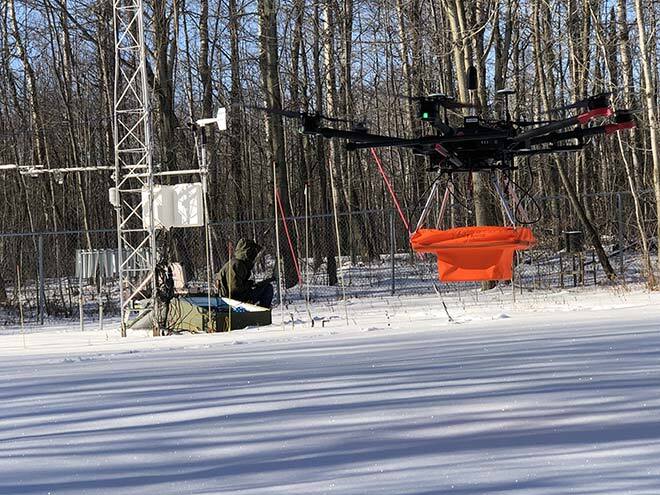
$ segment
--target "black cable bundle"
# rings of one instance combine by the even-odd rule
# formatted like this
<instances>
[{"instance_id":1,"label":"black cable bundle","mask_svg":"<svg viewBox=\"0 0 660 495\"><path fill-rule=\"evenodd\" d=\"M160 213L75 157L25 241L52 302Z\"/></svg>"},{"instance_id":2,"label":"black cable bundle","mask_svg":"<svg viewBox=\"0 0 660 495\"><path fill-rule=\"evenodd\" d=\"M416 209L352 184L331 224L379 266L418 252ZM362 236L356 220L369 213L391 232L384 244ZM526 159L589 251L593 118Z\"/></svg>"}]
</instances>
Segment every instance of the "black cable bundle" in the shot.
<instances>
[{"instance_id":1,"label":"black cable bundle","mask_svg":"<svg viewBox=\"0 0 660 495\"><path fill-rule=\"evenodd\" d=\"M526 164L530 179L530 183L528 187L524 187L513 180L510 174L506 174L507 187L513 186L520 194L514 208L514 214L516 223L523 225L532 225L537 223L541 220L542 214L541 207L532 191L534 184L534 177L529 157ZM519 212L521 208L523 208L522 204L525 198L529 198L537 215L533 217L530 216L527 220L520 218Z\"/></svg>"}]
</instances>

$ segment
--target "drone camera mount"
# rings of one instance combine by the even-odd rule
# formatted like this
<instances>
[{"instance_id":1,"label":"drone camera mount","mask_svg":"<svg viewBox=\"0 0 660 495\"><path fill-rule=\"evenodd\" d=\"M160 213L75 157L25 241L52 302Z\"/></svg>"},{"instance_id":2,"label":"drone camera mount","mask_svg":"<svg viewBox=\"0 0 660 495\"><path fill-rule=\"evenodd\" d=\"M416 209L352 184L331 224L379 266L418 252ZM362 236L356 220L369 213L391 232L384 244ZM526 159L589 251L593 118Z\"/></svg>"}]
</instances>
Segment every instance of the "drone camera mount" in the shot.
<instances>
[{"instance_id":1,"label":"drone camera mount","mask_svg":"<svg viewBox=\"0 0 660 495\"><path fill-rule=\"evenodd\" d=\"M308 114L302 114L300 118L301 120L299 130L300 133L305 134L310 134L315 135L320 133L318 131L320 126L320 116L315 114L314 115Z\"/></svg>"}]
</instances>

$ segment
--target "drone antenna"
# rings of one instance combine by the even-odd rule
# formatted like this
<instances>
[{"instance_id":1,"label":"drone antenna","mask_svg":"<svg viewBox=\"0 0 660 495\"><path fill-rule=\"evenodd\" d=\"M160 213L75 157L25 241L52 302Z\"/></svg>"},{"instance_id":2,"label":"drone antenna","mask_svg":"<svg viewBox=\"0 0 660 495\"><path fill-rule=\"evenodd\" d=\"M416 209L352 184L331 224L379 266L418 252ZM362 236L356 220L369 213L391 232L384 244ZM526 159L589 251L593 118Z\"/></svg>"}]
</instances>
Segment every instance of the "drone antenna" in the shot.
<instances>
[{"instance_id":1,"label":"drone antenna","mask_svg":"<svg viewBox=\"0 0 660 495\"><path fill-rule=\"evenodd\" d=\"M509 88L504 88L496 92L503 97L503 107L504 105L503 114L504 119L507 123L511 121L511 118L509 110L509 96L515 94L515 91Z\"/></svg>"},{"instance_id":2,"label":"drone antenna","mask_svg":"<svg viewBox=\"0 0 660 495\"><path fill-rule=\"evenodd\" d=\"M476 91L478 88L478 79L477 70L475 66L470 66L467 71L467 89L470 91Z\"/></svg>"},{"instance_id":3,"label":"drone antenna","mask_svg":"<svg viewBox=\"0 0 660 495\"><path fill-rule=\"evenodd\" d=\"M476 98L475 93L478 87L478 77L477 70L475 66L470 66L467 70L467 88L470 94L470 101L474 106Z\"/></svg>"}]
</instances>

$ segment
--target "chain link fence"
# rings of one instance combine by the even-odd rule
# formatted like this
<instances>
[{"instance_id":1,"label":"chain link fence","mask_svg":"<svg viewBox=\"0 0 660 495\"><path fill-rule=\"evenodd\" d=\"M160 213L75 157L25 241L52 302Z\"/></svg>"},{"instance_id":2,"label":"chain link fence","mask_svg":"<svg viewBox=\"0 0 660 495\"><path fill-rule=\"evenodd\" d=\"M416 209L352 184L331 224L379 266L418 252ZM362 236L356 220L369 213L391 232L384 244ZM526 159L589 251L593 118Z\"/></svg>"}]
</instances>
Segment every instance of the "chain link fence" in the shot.
<instances>
[{"instance_id":1,"label":"chain link fence","mask_svg":"<svg viewBox=\"0 0 660 495\"><path fill-rule=\"evenodd\" d=\"M477 283L444 283L437 280L436 257L431 255L420 256L410 251L408 233L394 210L373 210L339 214L336 224L332 215L287 218L288 239L280 222L280 252L288 255L293 247L300 283L282 293L285 303L297 300L321 301L349 297L464 291L479 287ZM23 315L25 322L42 322L47 319L79 318L80 281L76 276L76 249L116 249L116 231L110 228L96 231L43 232L37 233L0 233L0 322L5 325L15 325ZM528 200L524 207L536 221L532 227L539 242L533 249L518 253L513 284L522 290L545 289L598 284L606 278L594 251L588 244L577 252L570 253L565 250L565 232L582 230L565 196ZM620 279L629 282L644 280L640 259L640 235L631 193L627 192L588 195L582 198L599 232L611 262ZM275 219L213 223L210 229L212 244L212 269L214 273L231 257L232 247L240 237L254 238L265 248L255 267L256 279L277 275ZM204 229L173 229L161 243L165 246L168 259L182 263L190 291L206 291L207 274ZM105 315L118 315L119 297L117 280L110 278L99 283L91 279L83 279L82 296L84 312L87 317L97 316L101 307ZM656 228L655 201L652 190L639 193L644 229L653 251L657 250L655 235ZM464 205L452 204L447 214L452 226L464 225Z\"/></svg>"}]
</instances>

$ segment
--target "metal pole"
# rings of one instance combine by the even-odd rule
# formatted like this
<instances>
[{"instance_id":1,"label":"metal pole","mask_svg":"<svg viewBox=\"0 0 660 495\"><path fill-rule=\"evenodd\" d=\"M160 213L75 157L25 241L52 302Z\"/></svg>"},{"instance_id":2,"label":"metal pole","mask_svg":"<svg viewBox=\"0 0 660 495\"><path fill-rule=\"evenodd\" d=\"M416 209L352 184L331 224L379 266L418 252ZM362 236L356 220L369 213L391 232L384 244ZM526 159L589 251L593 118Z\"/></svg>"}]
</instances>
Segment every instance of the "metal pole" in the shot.
<instances>
[{"instance_id":1,"label":"metal pole","mask_svg":"<svg viewBox=\"0 0 660 495\"><path fill-rule=\"evenodd\" d=\"M80 329L82 333L84 330L84 322L83 299L83 271L81 266L79 278L79 309Z\"/></svg>"},{"instance_id":2,"label":"metal pole","mask_svg":"<svg viewBox=\"0 0 660 495\"><path fill-rule=\"evenodd\" d=\"M283 293L283 285L282 281L283 269L282 265L279 232L279 215L277 201L277 169L275 160L273 160L273 166L272 170L273 176L273 197L274 217L276 253L277 260L278 286L280 313L280 319L281 329L284 330L284 307L283 302L284 298Z\"/></svg>"},{"instance_id":3,"label":"metal pole","mask_svg":"<svg viewBox=\"0 0 660 495\"><path fill-rule=\"evenodd\" d=\"M98 299L99 321L99 330L103 332L103 328L104 320L103 322L104 314L103 297L102 293L103 283L103 274L102 270L105 268L102 266L99 267L98 290Z\"/></svg>"},{"instance_id":4,"label":"metal pole","mask_svg":"<svg viewBox=\"0 0 660 495\"><path fill-rule=\"evenodd\" d=\"M516 273L516 269L519 264L518 261L518 252L514 251L513 261L514 261L512 273L511 283L512 293L513 303L517 302L516 301L515 283L516 277L515 278ZM522 284L521 282L521 286L522 288Z\"/></svg>"},{"instance_id":5,"label":"metal pole","mask_svg":"<svg viewBox=\"0 0 660 495\"><path fill-rule=\"evenodd\" d=\"M597 273L596 256L594 251L592 251L592 258L591 262L592 266L593 278L594 285L598 284L597 283Z\"/></svg>"},{"instance_id":6,"label":"metal pole","mask_svg":"<svg viewBox=\"0 0 660 495\"><path fill-rule=\"evenodd\" d=\"M38 235L38 268L39 290L39 296L38 300L39 306L39 322L42 326L44 324L45 302L45 291L44 268L43 238L43 235Z\"/></svg>"},{"instance_id":7,"label":"metal pole","mask_svg":"<svg viewBox=\"0 0 660 495\"><path fill-rule=\"evenodd\" d=\"M310 306L310 289L309 270L310 272L309 263L309 204L308 185L305 183L304 190L305 218L305 274L304 278L305 282L305 299L308 316L310 320L310 326L314 327L314 320L311 313Z\"/></svg>"},{"instance_id":8,"label":"metal pole","mask_svg":"<svg viewBox=\"0 0 660 495\"><path fill-rule=\"evenodd\" d=\"M578 268L576 264L576 256L574 253L572 256L572 265L573 283L573 287L577 287L578 283Z\"/></svg>"},{"instance_id":9,"label":"metal pole","mask_svg":"<svg viewBox=\"0 0 660 495\"><path fill-rule=\"evenodd\" d=\"M16 278L18 297L19 310L20 322L20 326L23 343L23 347L26 348L26 341L24 324L24 320L23 303L21 281L20 266L18 263L16 266L16 270L17 280Z\"/></svg>"},{"instance_id":10,"label":"metal pole","mask_svg":"<svg viewBox=\"0 0 660 495\"><path fill-rule=\"evenodd\" d=\"M334 176L333 167L329 166L328 168L330 179L332 194L332 199L333 215L335 227L336 244L337 248L338 268L339 279L342 291L342 298L347 326L349 325L349 321L347 305L346 293L344 275L344 271L342 267L341 241L338 210L337 206L338 202L337 193Z\"/></svg>"},{"instance_id":11,"label":"metal pole","mask_svg":"<svg viewBox=\"0 0 660 495\"><path fill-rule=\"evenodd\" d=\"M208 320L206 332L210 332L212 328L216 332L215 323L215 319L211 307L211 297L212 285L211 280L212 276L211 269L211 258L210 237L209 214L208 201L207 197L208 193L208 168L206 142L206 137L205 128L199 128L200 142L201 147L200 152L200 173L202 181L204 212L205 246L207 287L207 304Z\"/></svg>"},{"instance_id":12,"label":"metal pole","mask_svg":"<svg viewBox=\"0 0 660 495\"><path fill-rule=\"evenodd\" d=\"M625 280L624 267L624 236L623 229L624 229L622 200L621 193L617 191L617 206L618 228L619 257L620 272L620 276Z\"/></svg>"},{"instance_id":13,"label":"metal pole","mask_svg":"<svg viewBox=\"0 0 660 495\"><path fill-rule=\"evenodd\" d=\"M389 217L390 231L390 245L391 267L391 294L394 295L395 293L395 261L396 241L395 232L394 217L394 213L392 210Z\"/></svg>"},{"instance_id":14,"label":"metal pole","mask_svg":"<svg viewBox=\"0 0 660 495\"><path fill-rule=\"evenodd\" d=\"M233 271L231 268L232 250L233 247L231 241L228 244L228 260L230 268L227 273L228 279L227 283L228 287L228 305L227 332L231 332L232 314L232 306L231 302L232 298ZM278 276L278 279L282 278ZM279 257L279 251L278 254ZM281 284L280 287L281 290Z\"/></svg>"}]
</instances>

